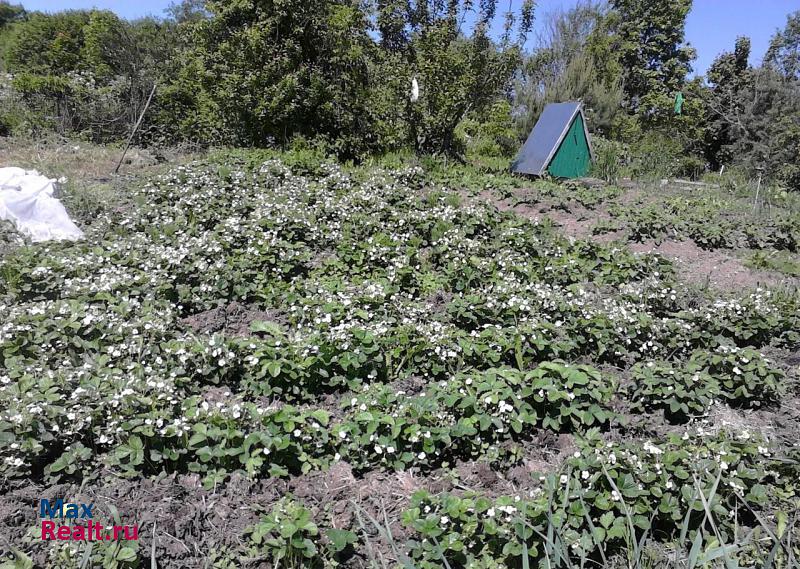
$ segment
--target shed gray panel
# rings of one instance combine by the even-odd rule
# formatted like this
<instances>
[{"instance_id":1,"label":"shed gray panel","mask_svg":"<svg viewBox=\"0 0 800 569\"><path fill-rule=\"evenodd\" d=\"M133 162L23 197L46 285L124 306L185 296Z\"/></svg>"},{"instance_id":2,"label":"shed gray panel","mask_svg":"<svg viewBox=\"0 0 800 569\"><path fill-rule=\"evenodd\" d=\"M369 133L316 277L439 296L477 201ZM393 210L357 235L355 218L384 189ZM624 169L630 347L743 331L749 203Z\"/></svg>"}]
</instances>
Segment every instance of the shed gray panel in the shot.
<instances>
[{"instance_id":1,"label":"shed gray panel","mask_svg":"<svg viewBox=\"0 0 800 569\"><path fill-rule=\"evenodd\" d=\"M545 172L563 137L569 128L575 115L580 111L581 102L549 103L544 109L525 143L511 166L511 172L535 175L541 175Z\"/></svg>"}]
</instances>

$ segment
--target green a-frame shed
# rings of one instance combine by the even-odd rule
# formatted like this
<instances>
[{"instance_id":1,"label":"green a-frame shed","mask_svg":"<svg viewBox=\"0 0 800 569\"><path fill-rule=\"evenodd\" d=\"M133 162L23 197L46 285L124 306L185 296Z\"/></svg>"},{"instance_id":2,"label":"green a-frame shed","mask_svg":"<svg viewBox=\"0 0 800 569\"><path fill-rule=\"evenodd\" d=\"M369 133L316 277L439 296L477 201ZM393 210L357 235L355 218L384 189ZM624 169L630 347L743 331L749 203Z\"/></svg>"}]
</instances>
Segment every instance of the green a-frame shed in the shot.
<instances>
[{"instance_id":1,"label":"green a-frame shed","mask_svg":"<svg viewBox=\"0 0 800 569\"><path fill-rule=\"evenodd\" d=\"M511 172L541 176L547 174L563 178L575 178L587 175L593 160L593 153L581 102L549 103L543 111L525 143L511 167Z\"/></svg>"}]
</instances>

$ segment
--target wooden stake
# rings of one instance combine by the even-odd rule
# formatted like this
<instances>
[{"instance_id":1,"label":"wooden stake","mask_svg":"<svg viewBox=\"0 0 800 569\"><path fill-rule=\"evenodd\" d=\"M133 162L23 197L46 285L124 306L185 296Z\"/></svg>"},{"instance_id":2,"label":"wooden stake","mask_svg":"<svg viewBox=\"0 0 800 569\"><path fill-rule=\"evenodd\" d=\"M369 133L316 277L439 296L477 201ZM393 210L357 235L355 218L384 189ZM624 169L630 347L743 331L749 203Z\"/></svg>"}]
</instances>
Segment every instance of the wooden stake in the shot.
<instances>
[{"instance_id":1,"label":"wooden stake","mask_svg":"<svg viewBox=\"0 0 800 569\"><path fill-rule=\"evenodd\" d=\"M761 183L762 179L762 169L758 168L759 173L758 174L757 188L756 191L755 195L753 213L755 213L758 205L758 201L760 190Z\"/></svg>"},{"instance_id":2,"label":"wooden stake","mask_svg":"<svg viewBox=\"0 0 800 569\"><path fill-rule=\"evenodd\" d=\"M135 135L151 102L157 87L157 83L154 84L144 107L128 139L122 155L114 171L115 174L117 174L124 160L125 156L131 145L133 138Z\"/></svg>"}]
</instances>

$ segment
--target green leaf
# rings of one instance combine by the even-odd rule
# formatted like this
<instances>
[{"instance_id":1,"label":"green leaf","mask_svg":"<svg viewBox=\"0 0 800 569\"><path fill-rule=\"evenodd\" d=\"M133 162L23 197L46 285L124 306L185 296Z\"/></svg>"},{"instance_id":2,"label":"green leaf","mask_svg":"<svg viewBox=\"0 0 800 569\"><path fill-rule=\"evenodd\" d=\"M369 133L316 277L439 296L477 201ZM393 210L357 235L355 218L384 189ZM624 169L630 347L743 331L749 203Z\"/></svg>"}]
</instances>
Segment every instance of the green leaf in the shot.
<instances>
[{"instance_id":1,"label":"green leaf","mask_svg":"<svg viewBox=\"0 0 800 569\"><path fill-rule=\"evenodd\" d=\"M698 558L700 554L703 540L701 531L697 531L688 557L687 564L687 569L693 569L698 566Z\"/></svg>"},{"instance_id":2,"label":"green leaf","mask_svg":"<svg viewBox=\"0 0 800 569\"><path fill-rule=\"evenodd\" d=\"M271 361L266 364L266 368L268 372L273 378L278 376L281 372L281 364L277 361Z\"/></svg>"},{"instance_id":3,"label":"green leaf","mask_svg":"<svg viewBox=\"0 0 800 569\"><path fill-rule=\"evenodd\" d=\"M330 414L324 410L319 409L311 412L311 417L312 417L323 426L327 426L329 422L330 418Z\"/></svg>"},{"instance_id":4,"label":"green leaf","mask_svg":"<svg viewBox=\"0 0 800 569\"><path fill-rule=\"evenodd\" d=\"M343 551L347 546L357 542L357 536L354 532L347 530L332 528L328 528L325 533L330 542L331 550L335 553Z\"/></svg>"},{"instance_id":5,"label":"green leaf","mask_svg":"<svg viewBox=\"0 0 800 569\"><path fill-rule=\"evenodd\" d=\"M133 548L125 546L120 549L116 556L117 561L128 562L134 562L137 558L136 552Z\"/></svg>"},{"instance_id":6,"label":"green leaf","mask_svg":"<svg viewBox=\"0 0 800 569\"><path fill-rule=\"evenodd\" d=\"M30 557L23 552L17 549L12 547L11 550L15 559L6 561L0 565L0 569L33 569L34 565Z\"/></svg>"},{"instance_id":7,"label":"green leaf","mask_svg":"<svg viewBox=\"0 0 800 569\"><path fill-rule=\"evenodd\" d=\"M603 543L606 538L606 531L601 527L593 527L593 534L594 542L599 545Z\"/></svg>"},{"instance_id":8,"label":"green leaf","mask_svg":"<svg viewBox=\"0 0 800 569\"><path fill-rule=\"evenodd\" d=\"M206 440L206 435L200 432L193 434L190 438L188 442L188 447L195 447L205 442Z\"/></svg>"},{"instance_id":9,"label":"green leaf","mask_svg":"<svg viewBox=\"0 0 800 569\"><path fill-rule=\"evenodd\" d=\"M251 322L250 327L250 331L257 333L265 333L269 334L273 336L283 336L283 331L280 325L274 322L266 321L262 321L256 320Z\"/></svg>"}]
</instances>

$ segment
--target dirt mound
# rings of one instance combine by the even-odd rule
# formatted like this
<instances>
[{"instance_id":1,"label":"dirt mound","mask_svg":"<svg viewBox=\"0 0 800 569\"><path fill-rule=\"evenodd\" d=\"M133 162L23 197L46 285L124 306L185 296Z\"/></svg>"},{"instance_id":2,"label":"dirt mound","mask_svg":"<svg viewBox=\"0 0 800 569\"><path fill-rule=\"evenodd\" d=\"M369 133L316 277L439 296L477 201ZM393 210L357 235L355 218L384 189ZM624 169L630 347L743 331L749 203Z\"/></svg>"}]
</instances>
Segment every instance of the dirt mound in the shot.
<instances>
[{"instance_id":1,"label":"dirt mound","mask_svg":"<svg viewBox=\"0 0 800 569\"><path fill-rule=\"evenodd\" d=\"M759 287L772 287L784 284L797 284L799 280L769 272L747 268L738 257L725 250L704 250L691 241L666 240L660 243L649 241L641 243L633 243L628 246L632 251L640 253L657 253L676 263L678 276L683 280L692 284L705 285L721 290L753 289Z\"/></svg>"},{"instance_id":2,"label":"dirt mound","mask_svg":"<svg viewBox=\"0 0 800 569\"><path fill-rule=\"evenodd\" d=\"M240 336L245 337L251 335L250 327L253 322L260 321L281 323L283 319L278 311L263 310L253 306L234 301L228 304L198 313L181 319L180 323L183 327L188 328L197 333L211 334L218 333L223 333L230 336Z\"/></svg>"},{"instance_id":3,"label":"dirt mound","mask_svg":"<svg viewBox=\"0 0 800 569\"><path fill-rule=\"evenodd\" d=\"M454 470L458 480L453 485L456 491L474 491L490 497L509 496L517 495L522 496L527 495L540 486L539 476L551 474L577 449L574 437L565 433L559 434L542 429L536 429L529 439L509 445L509 448L518 444L522 447L519 462L507 468L500 468L484 460L465 460L458 463Z\"/></svg>"}]
</instances>

